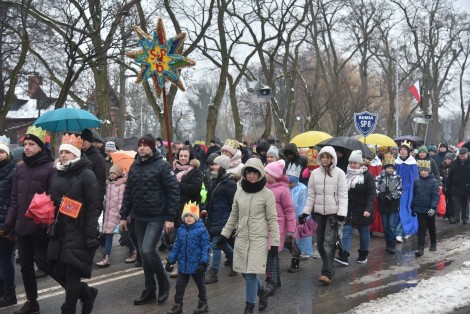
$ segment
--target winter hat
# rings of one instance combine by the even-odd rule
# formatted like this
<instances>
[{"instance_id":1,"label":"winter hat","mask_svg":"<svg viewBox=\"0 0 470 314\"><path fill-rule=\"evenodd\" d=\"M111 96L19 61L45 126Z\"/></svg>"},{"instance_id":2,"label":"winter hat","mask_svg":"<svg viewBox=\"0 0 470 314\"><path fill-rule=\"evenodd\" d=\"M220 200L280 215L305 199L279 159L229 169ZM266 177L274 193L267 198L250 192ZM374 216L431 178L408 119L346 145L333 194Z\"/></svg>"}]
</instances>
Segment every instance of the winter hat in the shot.
<instances>
[{"instance_id":1,"label":"winter hat","mask_svg":"<svg viewBox=\"0 0 470 314\"><path fill-rule=\"evenodd\" d=\"M199 219L199 206L194 202L193 204L190 200L189 202L185 204L182 214L181 218L184 222L184 218L186 215L190 215L194 217L197 222Z\"/></svg>"},{"instance_id":2,"label":"winter hat","mask_svg":"<svg viewBox=\"0 0 470 314\"><path fill-rule=\"evenodd\" d=\"M434 145L430 145L428 149L428 151L432 151L437 152L438 150L436 146Z\"/></svg>"},{"instance_id":3,"label":"winter hat","mask_svg":"<svg viewBox=\"0 0 470 314\"><path fill-rule=\"evenodd\" d=\"M213 162L214 163L218 164L221 167L226 170L229 169L230 165L230 159L228 156L224 155L220 155L215 158Z\"/></svg>"},{"instance_id":4,"label":"winter hat","mask_svg":"<svg viewBox=\"0 0 470 314\"><path fill-rule=\"evenodd\" d=\"M454 160L455 158L455 154L453 153L448 153L445 155L445 159L449 159Z\"/></svg>"},{"instance_id":5,"label":"winter hat","mask_svg":"<svg viewBox=\"0 0 470 314\"><path fill-rule=\"evenodd\" d=\"M290 183L297 183L299 182L299 178L297 176L289 175L288 174L289 182Z\"/></svg>"},{"instance_id":6,"label":"winter hat","mask_svg":"<svg viewBox=\"0 0 470 314\"><path fill-rule=\"evenodd\" d=\"M11 151L11 153L12 159L16 161L17 162L22 160L22 156L24 152L24 147L20 146L21 147L17 147Z\"/></svg>"},{"instance_id":7,"label":"winter hat","mask_svg":"<svg viewBox=\"0 0 470 314\"><path fill-rule=\"evenodd\" d=\"M107 141L105 145L105 151L117 151L115 142L111 141Z\"/></svg>"},{"instance_id":8,"label":"winter hat","mask_svg":"<svg viewBox=\"0 0 470 314\"><path fill-rule=\"evenodd\" d=\"M81 156L81 151L83 143L83 141L81 137L74 134L70 134L66 133L62 138L62 143L59 148L59 152L63 151L65 150L70 152L78 158L82 157Z\"/></svg>"},{"instance_id":9,"label":"winter hat","mask_svg":"<svg viewBox=\"0 0 470 314\"><path fill-rule=\"evenodd\" d=\"M40 127L37 127L33 125L29 127L28 127L24 140L31 140L35 142L36 144L42 148L44 148L44 145L46 137L46 130L44 130Z\"/></svg>"},{"instance_id":10,"label":"winter hat","mask_svg":"<svg viewBox=\"0 0 470 314\"><path fill-rule=\"evenodd\" d=\"M110 173L113 173L117 175L118 176L123 176L124 169L123 168L123 167L117 164L114 164L110 169Z\"/></svg>"},{"instance_id":11,"label":"winter hat","mask_svg":"<svg viewBox=\"0 0 470 314\"><path fill-rule=\"evenodd\" d=\"M440 143L438 147L441 148L442 147L446 147L444 148L448 149L448 144L444 142L442 143Z\"/></svg>"},{"instance_id":12,"label":"winter hat","mask_svg":"<svg viewBox=\"0 0 470 314\"><path fill-rule=\"evenodd\" d=\"M354 162L362 164L364 163L362 155L362 152L359 150L353 150L351 154L348 161L350 162Z\"/></svg>"},{"instance_id":13,"label":"winter hat","mask_svg":"<svg viewBox=\"0 0 470 314\"><path fill-rule=\"evenodd\" d=\"M468 149L465 147L461 147L463 148L460 148L458 152L459 154L463 154L468 153Z\"/></svg>"},{"instance_id":14,"label":"winter hat","mask_svg":"<svg viewBox=\"0 0 470 314\"><path fill-rule=\"evenodd\" d=\"M155 143L156 141L152 134L149 133L141 137L138 142L138 145L143 144L149 146L154 152L156 145Z\"/></svg>"},{"instance_id":15,"label":"winter hat","mask_svg":"<svg viewBox=\"0 0 470 314\"><path fill-rule=\"evenodd\" d=\"M279 151L277 147L275 146L271 146L268 151L267 150L266 156L274 156L278 161L279 159Z\"/></svg>"},{"instance_id":16,"label":"winter hat","mask_svg":"<svg viewBox=\"0 0 470 314\"><path fill-rule=\"evenodd\" d=\"M419 147L418 152L418 153L423 152L428 153L428 148L427 150L426 146L422 145L424 146ZM431 150L430 148L429 150ZM431 149L431 146L430 147Z\"/></svg>"},{"instance_id":17,"label":"winter hat","mask_svg":"<svg viewBox=\"0 0 470 314\"><path fill-rule=\"evenodd\" d=\"M266 173L270 175L276 179L280 178L284 173L285 163L285 161L283 160L280 160L273 162L266 165L265 169Z\"/></svg>"},{"instance_id":18,"label":"winter hat","mask_svg":"<svg viewBox=\"0 0 470 314\"><path fill-rule=\"evenodd\" d=\"M394 149L398 151L398 147L396 146L391 146L390 149L390 151L394 150Z\"/></svg>"},{"instance_id":19,"label":"winter hat","mask_svg":"<svg viewBox=\"0 0 470 314\"><path fill-rule=\"evenodd\" d=\"M91 143L93 143L93 135L92 131L88 129L84 129L81 134L80 137L81 137L83 141L87 141Z\"/></svg>"},{"instance_id":20,"label":"winter hat","mask_svg":"<svg viewBox=\"0 0 470 314\"><path fill-rule=\"evenodd\" d=\"M184 145L191 145L189 140L186 140L184 143Z\"/></svg>"},{"instance_id":21,"label":"winter hat","mask_svg":"<svg viewBox=\"0 0 470 314\"><path fill-rule=\"evenodd\" d=\"M420 171L423 170L431 171L431 164L430 160L417 160L418 167Z\"/></svg>"},{"instance_id":22,"label":"winter hat","mask_svg":"<svg viewBox=\"0 0 470 314\"><path fill-rule=\"evenodd\" d=\"M239 144L237 141L228 139L225 143L221 150L224 150L228 152L233 156L235 156L236 152L238 148Z\"/></svg>"},{"instance_id":23,"label":"winter hat","mask_svg":"<svg viewBox=\"0 0 470 314\"><path fill-rule=\"evenodd\" d=\"M10 151L9 147L10 143L10 139L3 135L4 136L0 136L0 150L4 151L8 155L10 155Z\"/></svg>"},{"instance_id":24,"label":"winter hat","mask_svg":"<svg viewBox=\"0 0 470 314\"><path fill-rule=\"evenodd\" d=\"M215 158L221 155L217 154L219 153L212 153L207 157L206 162L206 164L209 165L214 162Z\"/></svg>"}]
</instances>

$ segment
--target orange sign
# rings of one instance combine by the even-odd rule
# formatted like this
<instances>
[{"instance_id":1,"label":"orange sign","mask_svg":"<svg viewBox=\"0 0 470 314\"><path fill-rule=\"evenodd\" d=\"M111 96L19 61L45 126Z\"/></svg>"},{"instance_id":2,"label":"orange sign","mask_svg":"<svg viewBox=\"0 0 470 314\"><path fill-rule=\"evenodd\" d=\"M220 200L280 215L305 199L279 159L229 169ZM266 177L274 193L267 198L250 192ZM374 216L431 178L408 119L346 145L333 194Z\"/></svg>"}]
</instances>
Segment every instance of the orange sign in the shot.
<instances>
[{"instance_id":1,"label":"orange sign","mask_svg":"<svg viewBox=\"0 0 470 314\"><path fill-rule=\"evenodd\" d=\"M80 210L82 206L82 203L74 200L70 198L64 196L63 198L59 209L60 213L76 219L78 217Z\"/></svg>"}]
</instances>

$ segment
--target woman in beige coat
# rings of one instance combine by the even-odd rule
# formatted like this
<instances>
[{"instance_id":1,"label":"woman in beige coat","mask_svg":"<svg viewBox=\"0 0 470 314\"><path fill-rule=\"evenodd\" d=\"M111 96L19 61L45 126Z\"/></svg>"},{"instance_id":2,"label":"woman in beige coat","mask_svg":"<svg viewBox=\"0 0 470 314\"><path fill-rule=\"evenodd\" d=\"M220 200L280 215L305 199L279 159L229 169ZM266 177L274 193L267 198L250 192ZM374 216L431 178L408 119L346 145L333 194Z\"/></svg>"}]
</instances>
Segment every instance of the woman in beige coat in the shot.
<instances>
[{"instance_id":1,"label":"woman in beige coat","mask_svg":"<svg viewBox=\"0 0 470 314\"><path fill-rule=\"evenodd\" d=\"M274 255L278 254L279 238L279 227L277 221L276 203L273 193L265 187L265 171L260 159L250 158L241 170L242 178L238 184L232 207L232 211L228 220L222 231L220 239L217 244L221 248L236 228L233 263L233 270L242 273L246 281L246 304L245 313L253 313L257 294L259 297L259 311L265 310L268 304L268 297L257 274L264 274L266 270L266 262L268 254L268 229L272 240L270 254Z\"/></svg>"},{"instance_id":2,"label":"woman in beige coat","mask_svg":"<svg viewBox=\"0 0 470 314\"><path fill-rule=\"evenodd\" d=\"M334 274L334 263L335 249L338 233L338 221L343 222L347 214L348 206L348 188L345 173L341 169L336 166L337 162L337 157L334 148L330 146L325 146L320 151L318 155L318 164L322 166L312 171L308 184L308 194L303 213L299 218L299 223L303 224L307 216L313 212L313 217L316 221L318 225L316 232L318 250L323 262L321 273L319 280L325 284L330 284L332 278Z\"/></svg>"}]
</instances>

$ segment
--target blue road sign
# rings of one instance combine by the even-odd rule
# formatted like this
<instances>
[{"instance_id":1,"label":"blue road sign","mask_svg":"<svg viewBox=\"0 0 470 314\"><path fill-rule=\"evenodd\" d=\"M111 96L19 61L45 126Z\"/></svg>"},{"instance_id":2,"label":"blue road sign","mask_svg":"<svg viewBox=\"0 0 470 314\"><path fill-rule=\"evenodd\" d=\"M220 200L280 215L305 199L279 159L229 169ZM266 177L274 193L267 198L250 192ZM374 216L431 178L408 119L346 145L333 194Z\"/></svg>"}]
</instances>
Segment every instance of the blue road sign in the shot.
<instances>
[{"instance_id":1,"label":"blue road sign","mask_svg":"<svg viewBox=\"0 0 470 314\"><path fill-rule=\"evenodd\" d=\"M365 111L358 113L354 113L354 120L357 131L363 136L365 137L372 133L375 129L377 125L378 119L378 114Z\"/></svg>"}]
</instances>

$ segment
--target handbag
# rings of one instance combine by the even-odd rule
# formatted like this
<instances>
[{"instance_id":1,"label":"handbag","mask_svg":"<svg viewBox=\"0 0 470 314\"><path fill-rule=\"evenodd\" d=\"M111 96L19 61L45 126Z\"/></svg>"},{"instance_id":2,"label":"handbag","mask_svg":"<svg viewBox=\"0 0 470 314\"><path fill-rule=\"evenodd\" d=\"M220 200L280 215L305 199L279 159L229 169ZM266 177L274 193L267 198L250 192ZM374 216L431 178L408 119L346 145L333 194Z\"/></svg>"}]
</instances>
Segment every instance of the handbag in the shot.
<instances>
[{"instance_id":1,"label":"handbag","mask_svg":"<svg viewBox=\"0 0 470 314\"><path fill-rule=\"evenodd\" d=\"M304 224L298 224L296 225L296 229L293 236L296 239L298 239L312 236L315 233L318 226L317 222L312 218L311 217L306 220Z\"/></svg>"},{"instance_id":2,"label":"handbag","mask_svg":"<svg viewBox=\"0 0 470 314\"><path fill-rule=\"evenodd\" d=\"M439 201L437 207L437 216L440 217L444 217L446 212L446 199L444 194L442 191L442 187L440 187L440 196Z\"/></svg>"}]
</instances>

